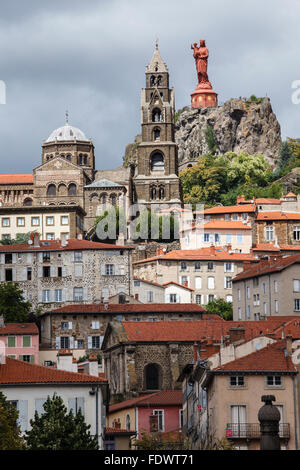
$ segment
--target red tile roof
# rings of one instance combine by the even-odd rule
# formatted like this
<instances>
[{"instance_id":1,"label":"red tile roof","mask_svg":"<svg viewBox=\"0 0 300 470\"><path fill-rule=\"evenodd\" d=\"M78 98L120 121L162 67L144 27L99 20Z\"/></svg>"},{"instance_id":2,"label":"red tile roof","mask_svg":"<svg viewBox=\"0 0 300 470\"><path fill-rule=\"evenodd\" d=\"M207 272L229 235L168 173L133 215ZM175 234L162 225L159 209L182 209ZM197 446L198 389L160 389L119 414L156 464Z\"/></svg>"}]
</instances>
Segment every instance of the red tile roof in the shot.
<instances>
[{"instance_id":1,"label":"red tile roof","mask_svg":"<svg viewBox=\"0 0 300 470\"><path fill-rule=\"evenodd\" d=\"M280 248L273 246L275 245L271 243L269 244L265 243L267 244L257 244L253 249L253 251L267 251L276 252L280 252Z\"/></svg>"},{"instance_id":2,"label":"red tile roof","mask_svg":"<svg viewBox=\"0 0 300 470\"><path fill-rule=\"evenodd\" d=\"M31 173L23 173L21 174L0 174L0 184L8 184L33 183L33 174Z\"/></svg>"},{"instance_id":3,"label":"red tile roof","mask_svg":"<svg viewBox=\"0 0 300 470\"><path fill-rule=\"evenodd\" d=\"M164 390L149 395L143 396L115 404L110 406L108 411L111 413L122 409L134 407L140 407L163 406L182 406L182 390Z\"/></svg>"},{"instance_id":4,"label":"red tile roof","mask_svg":"<svg viewBox=\"0 0 300 470\"><path fill-rule=\"evenodd\" d=\"M105 435L113 434L116 435L120 434L123 435L127 435L125 434L131 435L135 435L136 433L136 431L129 430L116 428L110 427L106 427L105 430Z\"/></svg>"},{"instance_id":5,"label":"red tile roof","mask_svg":"<svg viewBox=\"0 0 300 470\"><path fill-rule=\"evenodd\" d=\"M5 327L4 328L0 328L0 335L12 335L10 334L20 335L24 334L25 335L32 334L30 335L35 335L39 334L38 326L34 323L5 323Z\"/></svg>"},{"instance_id":6,"label":"red tile roof","mask_svg":"<svg viewBox=\"0 0 300 470\"><path fill-rule=\"evenodd\" d=\"M253 251L268 251L272 252L289 251L295 251L300 250L300 245L280 245L279 247L275 247L274 244L270 244L272 243L268 244L257 244L253 249Z\"/></svg>"},{"instance_id":7,"label":"red tile roof","mask_svg":"<svg viewBox=\"0 0 300 470\"><path fill-rule=\"evenodd\" d=\"M76 383L102 383L107 382L102 373L99 377L78 373L65 371L53 368L30 363L7 357L6 358L6 364L0 364L0 384L24 384L57 383L61 384Z\"/></svg>"},{"instance_id":8,"label":"red tile roof","mask_svg":"<svg viewBox=\"0 0 300 470\"><path fill-rule=\"evenodd\" d=\"M264 198L257 198L259 199L255 199L255 203L258 204L264 204L279 205L281 204L281 200L280 199Z\"/></svg>"},{"instance_id":9,"label":"red tile roof","mask_svg":"<svg viewBox=\"0 0 300 470\"><path fill-rule=\"evenodd\" d=\"M116 250L133 249L133 247L127 246L122 246L109 244L98 242L94 242L86 240L70 239L69 238L67 246L63 247L62 248L61 241L55 240L40 240L39 247L35 247L26 243L15 245L6 245L0 246L0 252L11 252L34 251L56 251L91 250Z\"/></svg>"},{"instance_id":10,"label":"red tile roof","mask_svg":"<svg viewBox=\"0 0 300 470\"><path fill-rule=\"evenodd\" d=\"M286 347L286 341L278 341L278 342L271 344L260 350L221 366L213 369L214 372L223 371L244 371L251 372L266 371L291 372L296 373L298 368L294 365L290 356L285 357L284 351Z\"/></svg>"},{"instance_id":11,"label":"red tile roof","mask_svg":"<svg viewBox=\"0 0 300 470\"><path fill-rule=\"evenodd\" d=\"M244 339L247 341L261 335L271 334L279 328L284 326L288 322L292 322L300 318L296 316L287 316L269 317L264 321L225 321L219 317L215 319L207 319L212 317L210 315L206 318L201 320L187 321L169 321L147 322L122 322L124 329L129 341L138 342L165 342L172 341L193 343L201 341L203 339L210 339L220 341L222 337L229 336L231 328L241 328L245 329Z\"/></svg>"},{"instance_id":12,"label":"red tile roof","mask_svg":"<svg viewBox=\"0 0 300 470\"><path fill-rule=\"evenodd\" d=\"M72 314L77 313L77 314L112 313L118 314L119 313L153 313L166 312L199 313L206 312L205 308L196 304L160 304L156 303L146 304L108 304L106 309L104 304L99 303L97 304L89 304L67 305L44 313L43 315L52 314L64 314L68 313Z\"/></svg>"},{"instance_id":13,"label":"red tile roof","mask_svg":"<svg viewBox=\"0 0 300 470\"><path fill-rule=\"evenodd\" d=\"M229 253L225 248L212 246L210 247L193 250L176 250L163 255L158 256L137 261L133 263L135 265L142 264L159 260L166 261L170 260L179 261L183 260L190 261L212 260L219 261L258 261L255 257L249 254L236 253L232 252Z\"/></svg>"},{"instance_id":14,"label":"red tile roof","mask_svg":"<svg viewBox=\"0 0 300 470\"><path fill-rule=\"evenodd\" d=\"M252 230L252 228L241 221L234 221L212 220L212 221L201 224L203 225L198 225L194 228L200 228L204 229L204 231L208 229L231 230L240 230L238 231L245 230Z\"/></svg>"},{"instance_id":15,"label":"red tile roof","mask_svg":"<svg viewBox=\"0 0 300 470\"><path fill-rule=\"evenodd\" d=\"M300 213L295 213L281 212L276 211L272 212L263 212L258 214L256 219L257 221L270 220L300 220Z\"/></svg>"},{"instance_id":16,"label":"red tile roof","mask_svg":"<svg viewBox=\"0 0 300 470\"><path fill-rule=\"evenodd\" d=\"M234 282L241 280L264 275L268 273L279 272L283 270L296 263L300 263L300 254L290 256L282 257L281 256L273 257L267 260L263 260L256 264L246 268L246 269L235 277L231 280Z\"/></svg>"},{"instance_id":17,"label":"red tile roof","mask_svg":"<svg viewBox=\"0 0 300 470\"><path fill-rule=\"evenodd\" d=\"M253 204L243 204L245 205L225 206L218 206L208 209L204 210L204 214L206 215L213 214L219 214L240 213L251 213L256 211L256 206Z\"/></svg>"}]
</instances>

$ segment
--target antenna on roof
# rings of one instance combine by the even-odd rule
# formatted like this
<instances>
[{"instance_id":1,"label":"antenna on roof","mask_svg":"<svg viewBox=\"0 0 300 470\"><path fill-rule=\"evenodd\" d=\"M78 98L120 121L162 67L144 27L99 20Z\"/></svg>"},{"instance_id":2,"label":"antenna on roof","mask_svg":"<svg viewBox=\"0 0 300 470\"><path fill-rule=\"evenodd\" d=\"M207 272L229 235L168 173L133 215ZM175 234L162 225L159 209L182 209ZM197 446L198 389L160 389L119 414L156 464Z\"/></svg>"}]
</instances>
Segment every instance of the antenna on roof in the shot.
<instances>
[{"instance_id":1,"label":"antenna on roof","mask_svg":"<svg viewBox=\"0 0 300 470\"><path fill-rule=\"evenodd\" d=\"M67 109L65 114L66 120L66 124L69 124L69 114Z\"/></svg>"}]
</instances>

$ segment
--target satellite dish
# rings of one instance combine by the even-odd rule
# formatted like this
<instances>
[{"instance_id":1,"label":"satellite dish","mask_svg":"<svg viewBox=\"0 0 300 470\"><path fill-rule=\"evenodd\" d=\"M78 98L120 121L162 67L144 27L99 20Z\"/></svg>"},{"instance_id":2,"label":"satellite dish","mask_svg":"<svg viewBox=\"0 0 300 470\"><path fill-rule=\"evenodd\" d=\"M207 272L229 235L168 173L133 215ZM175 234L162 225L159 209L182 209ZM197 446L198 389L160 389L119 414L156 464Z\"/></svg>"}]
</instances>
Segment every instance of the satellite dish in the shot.
<instances>
[{"instance_id":1,"label":"satellite dish","mask_svg":"<svg viewBox=\"0 0 300 470\"><path fill-rule=\"evenodd\" d=\"M30 245L34 244L33 243L33 242L30 238L28 241L29 246Z\"/></svg>"}]
</instances>

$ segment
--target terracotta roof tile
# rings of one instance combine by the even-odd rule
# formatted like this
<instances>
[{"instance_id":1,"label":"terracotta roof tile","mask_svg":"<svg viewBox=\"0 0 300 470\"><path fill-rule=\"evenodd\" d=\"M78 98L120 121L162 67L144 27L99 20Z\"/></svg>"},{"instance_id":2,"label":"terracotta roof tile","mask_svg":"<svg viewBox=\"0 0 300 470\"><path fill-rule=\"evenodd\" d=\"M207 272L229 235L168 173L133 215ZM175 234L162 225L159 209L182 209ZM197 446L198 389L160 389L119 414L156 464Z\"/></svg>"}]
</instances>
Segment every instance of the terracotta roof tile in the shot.
<instances>
[{"instance_id":1,"label":"terracotta roof tile","mask_svg":"<svg viewBox=\"0 0 300 470\"><path fill-rule=\"evenodd\" d=\"M105 433L106 435L111 434L117 435L120 434L124 435L126 434L131 435L135 435L136 433L136 431L131 430L121 429L110 427L106 427L105 429Z\"/></svg>"},{"instance_id":2,"label":"terracotta roof tile","mask_svg":"<svg viewBox=\"0 0 300 470\"><path fill-rule=\"evenodd\" d=\"M38 326L34 323L5 323L5 327L4 328L0 328L0 335L9 335L14 334L18 335L22 334L26 335L31 334L36 335L34 334L39 334Z\"/></svg>"},{"instance_id":3,"label":"terracotta roof tile","mask_svg":"<svg viewBox=\"0 0 300 470\"><path fill-rule=\"evenodd\" d=\"M6 358L6 364L0 364L0 384L28 384L51 383L100 383L107 382L107 379L103 376L99 377L78 373L65 371L53 368L30 363L7 357Z\"/></svg>"},{"instance_id":4,"label":"terracotta roof tile","mask_svg":"<svg viewBox=\"0 0 300 470\"><path fill-rule=\"evenodd\" d=\"M210 247L193 250L176 250L163 255L158 256L137 261L133 263L135 265L142 264L159 260L166 261L170 260L179 261L183 260L198 261L204 260L229 261L258 261L255 257L249 254L246 254L230 252L230 253L225 249L221 247L216 247L212 246Z\"/></svg>"},{"instance_id":5,"label":"terracotta roof tile","mask_svg":"<svg viewBox=\"0 0 300 470\"><path fill-rule=\"evenodd\" d=\"M219 317L211 319L210 315L201 320L187 321L169 321L147 322L122 322L125 331L129 341L138 342L164 342L168 341L197 342L205 338L220 341L222 337L229 336L231 328L245 328L245 341L249 340L261 335L270 334L288 322L299 318L295 316L287 316L269 317L264 321L225 321Z\"/></svg>"},{"instance_id":6,"label":"terracotta roof tile","mask_svg":"<svg viewBox=\"0 0 300 470\"><path fill-rule=\"evenodd\" d=\"M260 371L271 371L292 372L296 373L297 369L289 356L285 357L284 350L286 347L286 341L279 341L269 345L267 347L219 367L213 369L214 372L223 371L251 371L255 372Z\"/></svg>"},{"instance_id":7,"label":"terracotta roof tile","mask_svg":"<svg viewBox=\"0 0 300 470\"><path fill-rule=\"evenodd\" d=\"M26 243L15 245L6 245L0 246L0 252L11 252L34 251L57 251L88 250L116 250L133 249L133 247L127 246L122 246L109 244L98 242L94 242L86 240L70 239L69 238L67 246L63 247L62 248L61 241L55 240L40 240L39 247L35 247Z\"/></svg>"},{"instance_id":8,"label":"terracotta roof tile","mask_svg":"<svg viewBox=\"0 0 300 470\"><path fill-rule=\"evenodd\" d=\"M21 174L0 174L0 184L6 184L33 183L33 174L31 173L23 173Z\"/></svg>"},{"instance_id":9,"label":"terracotta roof tile","mask_svg":"<svg viewBox=\"0 0 300 470\"><path fill-rule=\"evenodd\" d=\"M236 282L243 279L247 279L263 275L274 272L279 272L296 263L300 263L300 254L296 254L291 256L281 257L280 256L271 258L268 260L263 260L256 264L246 268L246 269L235 277L231 281Z\"/></svg>"},{"instance_id":10,"label":"terracotta roof tile","mask_svg":"<svg viewBox=\"0 0 300 470\"><path fill-rule=\"evenodd\" d=\"M234 221L212 220L212 221L201 224L203 225L198 225L194 228L201 228L205 230L208 229L239 230L239 231L244 230L253 230L250 226L245 224L241 221Z\"/></svg>"},{"instance_id":11,"label":"terracotta roof tile","mask_svg":"<svg viewBox=\"0 0 300 470\"><path fill-rule=\"evenodd\" d=\"M44 313L43 315L52 314L68 313L72 314L75 313L79 314L104 313L144 313L148 312L152 313L167 312L176 312L189 313L187 312L199 313L206 312L205 308L196 304L159 304L155 303L147 304L107 304L107 310L103 304L100 303L96 304L89 304L67 305Z\"/></svg>"},{"instance_id":12,"label":"terracotta roof tile","mask_svg":"<svg viewBox=\"0 0 300 470\"><path fill-rule=\"evenodd\" d=\"M251 213L256 211L256 206L253 204L243 204L245 205L225 206L218 206L204 210L204 214L206 215L213 214L219 214L240 213Z\"/></svg>"},{"instance_id":13,"label":"terracotta roof tile","mask_svg":"<svg viewBox=\"0 0 300 470\"><path fill-rule=\"evenodd\" d=\"M279 212L274 211L275 212L263 212L258 214L256 219L257 221L272 220L300 220L300 213Z\"/></svg>"},{"instance_id":14,"label":"terracotta roof tile","mask_svg":"<svg viewBox=\"0 0 300 470\"><path fill-rule=\"evenodd\" d=\"M182 390L165 390L158 392L144 396L122 402L109 406L109 412L114 412L126 408L137 407L160 406L170 406L175 405L182 406Z\"/></svg>"}]
</instances>

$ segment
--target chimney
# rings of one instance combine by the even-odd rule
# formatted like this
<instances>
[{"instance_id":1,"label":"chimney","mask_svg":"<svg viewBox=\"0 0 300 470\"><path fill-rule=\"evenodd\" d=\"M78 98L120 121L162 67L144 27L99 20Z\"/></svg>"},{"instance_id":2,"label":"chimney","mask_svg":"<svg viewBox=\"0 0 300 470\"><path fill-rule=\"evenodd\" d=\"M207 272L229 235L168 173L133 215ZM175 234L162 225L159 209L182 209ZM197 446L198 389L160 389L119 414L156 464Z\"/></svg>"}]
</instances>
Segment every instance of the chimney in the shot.
<instances>
[{"instance_id":1,"label":"chimney","mask_svg":"<svg viewBox=\"0 0 300 470\"><path fill-rule=\"evenodd\" d=\"M61 247L63 248L67 246L68 244L68 242L66 234L61 234Z\"/></svg>"},{"instance_id":2,"label":"chimney","mask_svg":"<svg viewBox=\"0 0 300 470\"><path fill-rule=\"evenodd\" d=\"M125 240L124 233L121 232L120 234L119 232L119 236L118 236L116 244L119 245L124 246L125 244Z\"/></svg>"},{"instance_id":3,"label":"chimney","mask_svg":"<svg viewBox=\"0 0 300 470\"><path fill-rule=\"evenodd\" d=\"M98 359L96 354L90 354L89 357L88 362L85 362L83 365L83 373L89 375L98 377L99 373L98 363Z\"/></svg>"},{"instance_id":4,"label":"chimney","mask_svg":"<svg viewBox=\"0 0 300 470\"><path fill-rule=\"evenodd\" d=\"M73 372L77 372L78 368L77 363L73 363L73 355L71 350L59 350L58 354L57 355L57 369Z\"/></svg>"},{"instance_id":5,"label":"chimney","mask_svg":"<svg viewBox=\"0 0 300 470\"><path fill-rule=\"evenodd\" d=\"M226 249L227 249L227 253L228 252L232 251L232 244L227 244Z\"/></svg>"},{"instance_id":6,"label":"chimney","mask_svg":"<svg viewBox=\"0 0 300 470\"><path fill-rule=\"evenodd\" d=\"M287 353L290 357L292 354L292 347L293 339L292 335L287 335L286 338L286 347Z\"/></svg>"},{"instance_id":7,"label":"chimney","mask_svg":"<svg viewBox=\"0 0 300 470\"><path fill-rule=\"evenodd\" d=\"M238 197L237 198L237 204L240 204L245 202L245 196L243 195Z\"/></svg>"},{"instance_id":8,"label":"chimney","mask_svg":"<svg viewBox=\"0 0 300 470\"><path fill-rule=\"evenodd\" d=\"M210 248L210 254L215 255L216 250L214 245L211 245Z\"/></svg>"},{"instance_id":9,"label":"chimney","mask_svg":"<svg viewBox=\"0 0 300 470\"><path fill-rule=\"evenodd\" d=\"M0 315L0 328L5 328L4 316L2 315Z\"/></svg>"},{"instance_id":10,"label":"chimney","mask_svg":"<svg viewBox=\"0 0 300 470\"><path fill-rule=\"evenodd\" d=\"M163 251L161 247L158 247L156 250L156 256L160 256L163 255Z\"/></svg>"},{"instance_id":11,"label":"chimney","mask_svg":"<svg viewBox=\"0 0 300 470\"><path fill-rule=\"evenodd\" d=\"M139 294L136 293L135 296L135 300L139 300Z\"/></svg>"},{"instance_id":12,"label":"chimney","mask_svg":"<svg viewBox=\"0 0 300 470\"><path fill-rule=\"evenodd\" d=\"M245 328L239 327L235 327L237 328L230 328L229 332L230 336L230 342L233 343L238 342L236 341L244 340L245 338Z\"/></svg>"},{"instance_id":13,"label":"chimney","mask_svg":"<svg viewBox=\"0 0 300 470\"><path fill-rule=\"evenodd\" d=\"M158 415L149 415L150 432L151 433L157 432L158 430Z\"/></svg>"},{"instance_id":14,"label":"chimney","mask_svg":"<svg viewBox=\"0 0 300 470\"><path fill-rule=\"evenodd\" d=\"M108 298L105 298L103 304L104 302L104 310L106 310L107 312L109 305Z\"/></svg>"},{"instance_id":15,"label":"chimney","mask_svg":"<svg viewBox=\"0 0 300 470\"><path fill-rule=\"evenodd\" d=\"M245 271L249 269L252 265L252 262L250 261L243 261L243 270Z\"/></svg>"},{"instance_id":16,"label":"chimney","mask_svg":"<svg viewBox=\"0 0 300 470\"><path fill-rule=\"evenodd\" d=\"M197 363L198 359L198 355L199 347L197 343L194 343L193 348L193 359L195 364Z\"/></svg>"},{"instance_id":17,"label":"chimney","mask_svg":"<svg viewBox=\"0 0 300 470\"><path fill-rule=\"evenodd\" d=\"M113 421L113 428L116 429L121 429L121 425L120 418L116 419Z\"/></svg>"},{"instance_id":18,"label":"chimney","mask_svg":"<svg viewBox=\"0 0 300 470\"><path fill-rule=\"evenodd\" d=\"M36 248L40 247L40 234L38 233L34 233L33 238L33 247Z\"/></svg>"},{"instance_id":19,"label":"chimney","mask_svg":"<svg viewBox=\"0 0 300 470\"><path fill-rule=\"evenodd\" d=\"M80 233L78 233L77 238L79 240L83 240L83 235L80 231Z\"/></svg>"}]
</instances>

